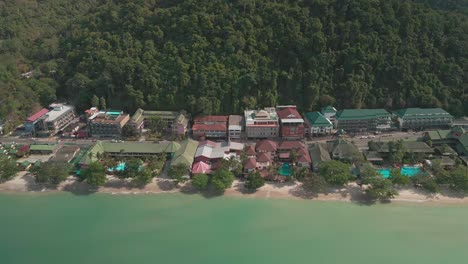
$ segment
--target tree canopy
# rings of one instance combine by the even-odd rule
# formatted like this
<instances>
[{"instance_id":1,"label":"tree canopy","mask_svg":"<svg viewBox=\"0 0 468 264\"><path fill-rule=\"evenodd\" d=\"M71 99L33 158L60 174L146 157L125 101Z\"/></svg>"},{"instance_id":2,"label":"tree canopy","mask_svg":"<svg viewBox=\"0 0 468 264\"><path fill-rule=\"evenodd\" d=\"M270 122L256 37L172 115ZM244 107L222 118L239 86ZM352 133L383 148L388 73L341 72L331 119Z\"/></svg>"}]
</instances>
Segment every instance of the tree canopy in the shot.
<instances>
[{"instance_id":1,"label":"tree canopy","mask_svg":"<svg viewBox=\"0 0 468 264\"><path fill-rule=\"evenodd\" d=\"M213 174L211 180L211 184L214 188L215 190L219 191L223 191L228 188L230 188L233 182L235 177L234 177L233 173L228 170L224 169L219 169Z\"/></svg>"},{"instance_id":2,"label":"tree canopy","mask_svg":"<svg viewBox=\"0 0 468 264\"><path fill-rule=\"evenodd\" d=\"M0 156L0 182L12 179L17 173L19 170L14 159L10 159L5 156Z\"/></svg>"},{"instance_id":3,"label":"tree canopy","mask_svg":"<svg viewBox=\"0 0 468 264\"><path fill-rule=\"evenodd\" d=\"M82 170L82 174L87 183L94 186L100 186L104 185L107 181L106 175L105 172L105 167L100 163L96 161L89 164L89 165L86 169Z\"/></svg>"},{"instance_id":4,"label":"tree canopy","mask_svg":"<svg viewBox=\"0 0 468 264\"><path fill-rule=\"evenodd\" d=\"M319 165L318 172L329 184L339 186L345 185L352 178L350 165L336 160L329 161L323 162Z\"/></svg>"},{"instance_id":5,"label":"tree canopy","mask_svg":"<svg viewBox=\"0 0 468 264\"><path fill-rule=\"evenodd\" d=\"M332 103L341 108L383 107L390 109L415 106L426 107L444 107L456 116L468 114L468 94L466 90L468 78L468 30L467 7L452 1L418 0L352 0L271 1L265 0L203 1L199 0L169 1L135 0L109 1L85 0L80 1L64 0L25 1L6 1L0 5L0 103L0 118L8 120L6 129L23 120L24 116L58 98L74 103L81 109L96 103L96 96L102 108L109 107L132 111L139 107L168 110L186 109L193 113L236 113L247 107L257 107L281 104L297 104L301 110L308 111ZM20 76L31 71L30 78Z\"/></svg>"}]
</instances>

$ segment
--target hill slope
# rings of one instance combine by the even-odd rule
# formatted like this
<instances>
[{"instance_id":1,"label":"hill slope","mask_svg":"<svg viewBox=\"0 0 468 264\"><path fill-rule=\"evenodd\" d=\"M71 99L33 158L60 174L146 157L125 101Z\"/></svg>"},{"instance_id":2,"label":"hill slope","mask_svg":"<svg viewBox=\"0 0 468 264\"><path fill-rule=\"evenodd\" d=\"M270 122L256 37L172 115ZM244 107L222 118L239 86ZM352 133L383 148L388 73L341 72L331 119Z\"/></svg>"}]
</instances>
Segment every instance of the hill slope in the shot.
<instances>
[{"instance_id":1,"label":"hill slope","mask_svg":"<svg viewBox=\"0 0 468 264\"><path fill-rule=\"evenodd\" d=\"M337 107L384 107L391 109L407 106L443 106L456 115L468 114L468 24L465 10L451 10L451 5L441 5L438 1L354 0L270 1L266 0L208 1L193 0L179 1L125 0L94 2L88 13L89 4L84 4L73 18L68 17L61 24L68 24L52 32L52 37L39 37L32 47L38 51L27 60L28 67L50 67L41 72L50 83L41 89L56 85L58 97L73 100L80 107L87 107L93 95L106 97L109 106L132 110L138 107L157 109L186 109L195 113L223 113L238 112L247 107L295 103L303 110L316 109L322 105L336 102ZM51 93L38 91L41 102L50 101Z\"/></svg>"}]
</instances>

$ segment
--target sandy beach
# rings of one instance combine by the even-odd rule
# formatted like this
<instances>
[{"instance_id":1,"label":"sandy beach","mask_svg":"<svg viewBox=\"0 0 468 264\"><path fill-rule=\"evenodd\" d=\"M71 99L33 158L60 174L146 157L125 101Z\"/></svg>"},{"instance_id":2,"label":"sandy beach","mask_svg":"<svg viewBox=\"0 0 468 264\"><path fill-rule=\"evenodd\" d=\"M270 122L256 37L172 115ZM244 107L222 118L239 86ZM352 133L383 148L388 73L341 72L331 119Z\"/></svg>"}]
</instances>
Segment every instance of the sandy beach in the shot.
<instances>
[{"instance_id":1,"label":"sandy beach","mask_svg":"<svg viewBox=\"0 0 468 264\"><path fill-rule=\"evenodd\" d=\"M94 193L103 193L117 195L143 194L183 193L188 195L198 193L191 185L190 182L177 185L171 180L167 179L155 179L149 184L143 187L137 187L132 185L130 181L120 179L110 176L108 182L105 186L94 188L85 183L79 181L74 177L70 176L68 179L57 186L51 186L36 184L33 177L23 172L11 180L0 184L0 192L8 193L15 192L69 192L78 195L86 195ZM351 183L346 187L339 189L329 189L327 193L314 194L308 192L302 188L300 183L267 183L255 192L250 192L245 189L243 181L235 180L231 188L227 189L223 195L228 196L257 198L270 199L302 199L324 201L334 201L353 202L363 204L369 203L359 186L355 183ZM441 194L432 195L422 190L411 188L399 189L399 195L390 201L395 202L405 202L431 204L459 204L468 205L468 197L464 197L456 194L448 190L443 190ZM220 194L206 193L201 194L207 198L213 197Z\"/></svg>"}]
</instances>

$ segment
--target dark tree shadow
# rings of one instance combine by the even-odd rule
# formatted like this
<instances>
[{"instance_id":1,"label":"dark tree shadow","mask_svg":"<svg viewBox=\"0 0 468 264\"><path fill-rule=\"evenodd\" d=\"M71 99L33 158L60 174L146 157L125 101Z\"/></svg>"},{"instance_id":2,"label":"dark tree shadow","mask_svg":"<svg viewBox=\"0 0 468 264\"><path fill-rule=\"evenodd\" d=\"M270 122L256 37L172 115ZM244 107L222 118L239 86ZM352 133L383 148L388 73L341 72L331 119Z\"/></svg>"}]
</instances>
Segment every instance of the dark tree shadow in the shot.
<instances>
[{"instance_id":1,"label":"dark tree shadow","mask_svg":"<svg viewBox=\"0 0 468 264\"><path fill-rule=\"evenodd\" d=\"M176 188L177 188L177 184L174 182L172 181L160 180L155 184L157 184L159 188L163 191L170 191Z\"/></svg>"},{"instance_id":2,"label":"dark tree shadow","mask_svg":"<svg viewBox=\"0 0 468 264\"><path fill-rule=\"evenodd\" d=\"M93 194L97 192L99 188L100 187L95 187L88 184L84 182L76 181L73 182L73 183L65 185L63 188L63 191L69 192L75 195L80 196L84 196Z\"/></svg>"},{"instance_id":3,"label":"dark tree shadow","mask_svg":"<svg viewBox=\"0 0 468 264\"><path fill-rule=\"evenodd\" d=\"M53 184L37 183L36 182L34 175L27 173L21 177L26 183L26 185L25 186L27 191L35 192L50 191L57 190L58 186L58 185Z\"/></svg>"},{"instance_id":4,"label":"dark tree shadow","mask_svg":"<svg viewBox=\"0 0 468 264\"><path fill-rule=\"evenodd\" d=\"M251 190L246 188L245 186L245 182L237 182L236 185L233 186L237 191L243 194L253 194L258 191L256 190Z\"/></svg>"}]
</instances>

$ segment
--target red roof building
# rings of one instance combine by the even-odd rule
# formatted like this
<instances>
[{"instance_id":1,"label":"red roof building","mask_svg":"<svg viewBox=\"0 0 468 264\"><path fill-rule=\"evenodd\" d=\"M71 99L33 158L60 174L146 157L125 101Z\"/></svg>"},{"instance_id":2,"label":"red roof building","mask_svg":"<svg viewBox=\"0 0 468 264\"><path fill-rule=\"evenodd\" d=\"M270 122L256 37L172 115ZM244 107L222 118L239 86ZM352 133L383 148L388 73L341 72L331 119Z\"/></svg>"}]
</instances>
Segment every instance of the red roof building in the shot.
<instances>
[{"instance_id":1,"label":"red roof building","mask_svg":"<svg viewBox=\"0 0 468 264\"><path fill-rule=\"evenodd\" d=\"M251 145L250 146L246 146L244 149L245 154L249 157L255 157L256 155L255 147Z\"/></svg>"},{"instance_id":2,"label":"red roof building","mask_svg":"<svg viewBox=\"0 0 468 264\"><path fill-rule=\"evenodd\" d=\"M254 171L256 169L257 165L256 159L254 158L249 158L251 159L247 159L244 163L244 171L249 172Z\"/></svg>"},{"instance_id":3,"label":"red roof building","mask_svg":"<svg viewBox=\"0 0 468 264\"><path fill-rule=\"evenodd\" d=\"M265 163L267 162L271 162L273 160L270 152L264 152L257 154L257 162Z\"/></svg>"},{"instance_id":4,"label":"red roof building","mask_svg":"<svg viewBox=\"0 0 468 264\"><path fill-rule=\"evenodd\" d=\"M255 147L255 148L257 152L276 152L277 150L277 143L273 141L269 140L262 140L258 142L257 143Z\"/></svg>"},{"instance_id":5,"label":"red roof building","mask_svg":"<svg viewBox=\"0 0 468 264\"><path fill-rule=\"evenodd\" d=\"M278 147L278 151L289 151L293 149L296 149L305 148L305 144L299 141L284 141L280 143Z\"/></svg>"},{"instance_id":6,"label":"red roof building","mask_svg":"<svg viewBox=\"0 0 468 264\"><path fill-rule=\"evenodd\" d=\"M289 139L299 139L304 137L305 130L304 121L301 116L298 112L296 106L277 106L277 113L280 120L280 131L281 137Z\"/></svg>"},{"instance_id":7,"label":"red roof building","mask_svg":"<svg viewBox=\"0 0 468 264\"><path fill-rule=\"evenodd\" d=\"M27 119L28 122L34 122L40 118L41 117L48 113L50 111L46 108L44 108L39 111L35 113L29 117Z\"/></svg>"},{"instance_id":8,"label":"red roof building","mask_svg":"<svg viewBox=\"0 0 468 264\"><path fill-rule=\"evenodd\" d=\"M226 138L227 136L228 126L227 121L228 123L228 116L204 116L200 117L196 117L194 120L194 124L192 127L192 132L194 137L197 138L205 137L208 138Z\"/></svg>"}]
</instances>

